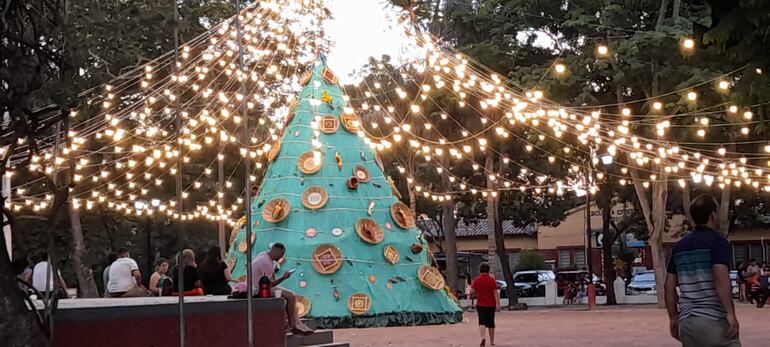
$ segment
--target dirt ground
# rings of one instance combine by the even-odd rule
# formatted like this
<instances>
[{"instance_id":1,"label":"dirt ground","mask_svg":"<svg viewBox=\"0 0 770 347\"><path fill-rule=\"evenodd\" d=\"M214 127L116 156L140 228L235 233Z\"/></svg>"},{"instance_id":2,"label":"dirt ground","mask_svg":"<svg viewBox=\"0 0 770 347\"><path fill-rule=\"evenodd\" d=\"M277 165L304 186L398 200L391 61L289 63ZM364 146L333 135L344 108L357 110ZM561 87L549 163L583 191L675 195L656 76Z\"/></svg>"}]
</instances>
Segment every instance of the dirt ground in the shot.
<instances>
[{"instance_id":1,"label":"dirt ground","mask_svg":"<svg viewBox=\"0 0 770 347\"><path fill-rule=\"evenodd\" d=\"M600 307L592 312L578 306L570 308L532 308L528 311L497 313L496 346L505 346L620 346L624 347L681 346L669 336L667 315L664 309L658 309L653 306L626 306L607 308ZM351 347L394 347L398 346L445 347L464 347L479 346L476 312L465 312L463 324L435 326L401 327L334 330L335 342L349 342ZM743 347L770 346L770 308L759 309L747 304L737 304L737 313L740 325L741 339Z\"/></svg>"}]
</instances>

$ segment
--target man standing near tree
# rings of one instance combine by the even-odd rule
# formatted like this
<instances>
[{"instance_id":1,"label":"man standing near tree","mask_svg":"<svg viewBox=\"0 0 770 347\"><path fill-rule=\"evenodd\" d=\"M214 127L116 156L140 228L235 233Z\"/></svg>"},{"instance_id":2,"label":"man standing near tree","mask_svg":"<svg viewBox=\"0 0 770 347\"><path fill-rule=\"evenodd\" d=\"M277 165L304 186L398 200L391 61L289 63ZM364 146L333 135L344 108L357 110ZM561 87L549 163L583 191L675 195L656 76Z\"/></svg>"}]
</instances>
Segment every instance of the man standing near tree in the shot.
<instances>
[{"instance_id":1,"label":"man standing near tree","mask_svg":"<svg viewBox=\"0 0 770 347\"><path fill-rule=\"evenodd\" d=\"M680 341L684 347L707 346L724 346L737 347L741 346L739 339L739 325L736 317L731 294L731 282L729 276L730 248L727 239L716 231L719 225L718 211L719 207L714 197L704 194L695 199L689 207L692 218L696 225L695 229L675 245L668 266L665 284L665 301L670 320L670 335ZM680 294L676 293L679 286Z\"/></svg>"}]
</instances>

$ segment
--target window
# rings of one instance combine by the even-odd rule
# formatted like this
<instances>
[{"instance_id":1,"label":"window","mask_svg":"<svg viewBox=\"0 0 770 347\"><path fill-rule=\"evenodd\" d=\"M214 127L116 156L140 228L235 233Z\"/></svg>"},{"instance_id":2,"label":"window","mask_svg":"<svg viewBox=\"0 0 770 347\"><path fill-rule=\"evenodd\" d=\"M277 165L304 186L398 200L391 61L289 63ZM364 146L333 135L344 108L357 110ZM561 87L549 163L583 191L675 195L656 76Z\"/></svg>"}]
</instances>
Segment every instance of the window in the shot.
<instances>
[{"instance_id":1,"label":"window","mask_svg":"<svg viewBox=\"0 0 770 347\"><path fill-rule=\"evenodd\" d=\"M758 262L762 262L764 258L764 256L762 250L762 244L760 243L752 243L750 246L750 257L758 261Z\"/></svg>"},{"instance_id":2,"label":"window","mask_svg":"<svg viewBox=\"0 0 770 347\"><path fill-rule=\"evenodd\" d=\"M737 264L741 262L746 262L749 260L748 249L747 245L743 244L734 244L733 247L733 251L735 264Z\"/></svg>"},{"instance_id":3,"label":"window","mask_svg":"<svg viewBox=\"0 0 770 347\"><path fill-rule=\"evenodd\" d=\"M575 250L575 264L578 268L586 266L586 262L585 251L583 250Z\"/></svg>"},{"instance_id":4,"label":"window","mask_svg":"<svg viewBox=\"0 0 770 347\"><path fill-rule=\"evenodd\" d=\"M572 265L571 250L565 249L560 249L558 252L558 266L561 267L567 267L571 265Z\"/></svg>"},{"instance_id":5,"label":"window","mask_svg":"<svg viewBox=\"0 0 770 347\"><path fill-rule=\"evenodd\" d=\"M511 252L513 253L509 253L509 263L512 270L513 271L518 264L520 260L520 253L518 252Z\"/></svg>"}]
</instances>

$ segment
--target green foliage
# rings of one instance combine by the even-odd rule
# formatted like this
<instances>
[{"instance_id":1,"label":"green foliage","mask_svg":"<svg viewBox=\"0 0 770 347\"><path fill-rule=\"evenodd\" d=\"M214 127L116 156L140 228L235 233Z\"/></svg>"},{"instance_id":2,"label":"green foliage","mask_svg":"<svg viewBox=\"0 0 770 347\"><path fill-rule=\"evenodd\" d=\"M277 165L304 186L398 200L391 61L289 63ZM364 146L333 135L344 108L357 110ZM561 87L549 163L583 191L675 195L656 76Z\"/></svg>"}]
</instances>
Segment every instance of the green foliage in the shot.
<instances>
[{"instance_id":1,"label":"green foliage","mask_svg":"<svg viewBox=\"0 0 770 347\"><path fill-rule=\"evenodd\" d=\"M525 250L519 253L519 262L515 267L514 271L543 270L548 270L549 266L545 262L544 256L536 250Z\"/></svg>"},{"instance_id":2,"label":"green foliage","mask_svg":"<svg viewBox=\"0 0 770 347\"><path fill-rule=\"evenodd\" d=\"M102 91L90 89L112 80L116 76L159 58L166 57L174 46L173 28L178 27L182 45L212 26L236 11L231 1L199 0L179 2L179 21L174 23L172 2L144 1L105 1L85 0L62 3L44 0L26 2L12 1L0 7L4 8L0 31L0 112L11 121L2 123L2 144L15 143L18 137L27 138L35 149L38 139L54 134L51 126L63 118L57 112L79 105L79 116L69 120L74 122L102 116L99 108L89 104L93 97ZM130 218L98 207L93 210L80 209L86 249L83 263L94 270L96 281L100 285L100 273L107 254L121 247L128 247L146 274L150 264L157 256L172 257L179 245L191 247L198 252L216 244L216 227L207 221L186 222L182 232L178 223L170 223L163 218L152 219ZM72 244L68 218L63 209L49 218L21 213L13 215L14 253L16 257L35 256L48 249L60 265L67 282L74 283L70 257ZM30 194L50 193L54 188L50 178L28 171L26 167L18 167L12 184L17 185L36 178L40 180L29 188ZM200 175L204 167L198 163L190 163L183 179L187 184ZM206 199L213 195L214 184L207 184L205 189L191 193L189 201ZM72 184L73 194L89 188L91 184L83 182L77 188ZM113 159L107 155L94 154L91 162ZM174 187L165 185L163 195L172 197ZM46 105L53 105L52 112L35 112ZM100 143L90 143L91 149L99 148Z\"/></svg>"}]
</instances>

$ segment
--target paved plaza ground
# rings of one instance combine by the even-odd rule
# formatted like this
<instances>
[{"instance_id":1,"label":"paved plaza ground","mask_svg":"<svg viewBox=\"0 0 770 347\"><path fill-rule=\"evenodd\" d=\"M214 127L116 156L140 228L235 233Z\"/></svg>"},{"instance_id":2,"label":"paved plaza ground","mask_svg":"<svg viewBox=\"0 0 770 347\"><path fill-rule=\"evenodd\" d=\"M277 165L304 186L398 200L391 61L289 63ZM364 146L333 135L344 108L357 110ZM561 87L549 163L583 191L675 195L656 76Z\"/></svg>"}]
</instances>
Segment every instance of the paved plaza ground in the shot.
<instances>
[{"instance_id":1,"label":"paved plaza ground","mask_svg":"<svg viewBox=\"0 0 770 347\"><path fill-rule=\"evenodd\" d=\"M563 346L620 346L624 347L679 346L669 335L666 311L652 306L624 306L607 308L601 307L593 311L587 311L582 307L577 306L568 308L535 308L522 312L498 312L496 346L546 346L550 347ZM464 322L456 325L335 330L335 341L349 342L351 347L401 347L405 346L436 347L466 347L479 346L476 312L466 312ZM746 304L737 304L737 312L741 328L741 339L744 347L770 346L770 308L759 309Z\"/></svg>"}]
</instances>

